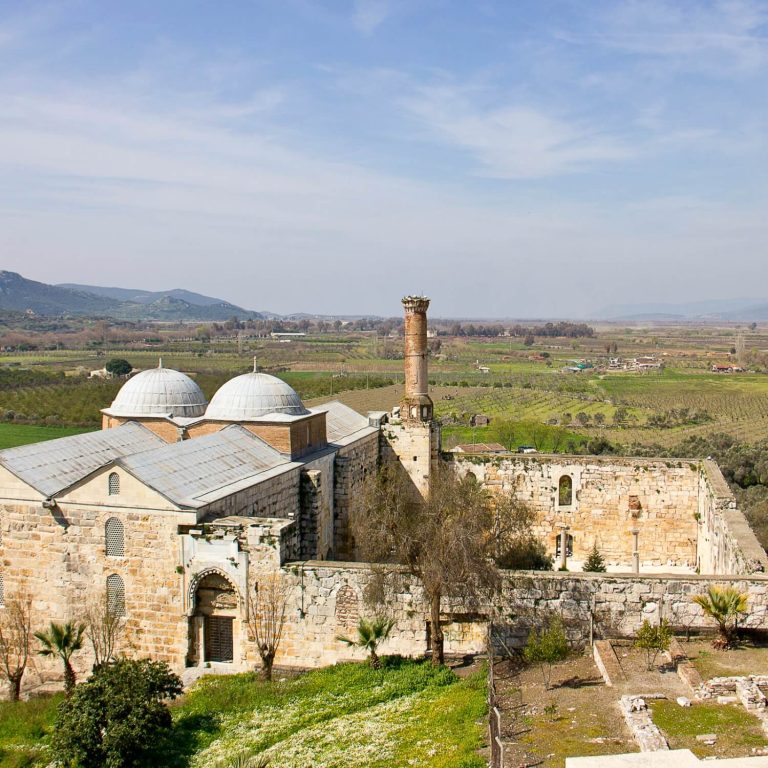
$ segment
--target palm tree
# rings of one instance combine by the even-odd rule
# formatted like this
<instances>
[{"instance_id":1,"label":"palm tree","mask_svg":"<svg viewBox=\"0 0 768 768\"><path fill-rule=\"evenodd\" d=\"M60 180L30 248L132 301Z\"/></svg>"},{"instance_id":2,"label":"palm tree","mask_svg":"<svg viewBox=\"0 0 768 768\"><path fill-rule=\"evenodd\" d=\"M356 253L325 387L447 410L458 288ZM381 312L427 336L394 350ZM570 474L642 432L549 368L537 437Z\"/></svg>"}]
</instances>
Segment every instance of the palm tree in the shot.
<instances>
[{"instance_id":1,"label":"palm tree","mask_svg":"<svg viewBox=\"0 0 768 768\"><path fill-rule=\"evenodd\" d=\"M709 586L706 594L693 596L693 601L703 609L704 613L713 618L718 623L718 636L713 642L713 646L720 649L727 649L734 643L735 626L739 615L747 612L747 594L743 593L732 587Z\"/></svg>"},{"instance_id":2,"label":"palm tree","mask_svg":"<svg viewBox=\"0 0 768 768\"><path fill-rule=\"evenodd\" d=\"M349 646L365 649L369 652L371 667L376 670L381 669L381 661L376 651L380 643L387 639L394 625L394 620L384 617L376 617L370 620L364 618L360 618L357 628L357 639L351 639L345 636L337 636L337 640Z\"/></svg>"},{"instance_id":3,"label":"palm tree","mask_svg":"<svg viewBox=\"0 0 768 768\"><path fill-rule=\"evenodd\" d=\"M40 656L57 656L62 660L64 667L64 680L66 696L69 696L74 688L76 680L75 673L70 661L73 654L82 648L84 640L85 624L77 624L71 620L62 625L52 622L47 632L36 632L35 636L42 644L42 648L37 651Z\"/></svg>"}]
</instances>

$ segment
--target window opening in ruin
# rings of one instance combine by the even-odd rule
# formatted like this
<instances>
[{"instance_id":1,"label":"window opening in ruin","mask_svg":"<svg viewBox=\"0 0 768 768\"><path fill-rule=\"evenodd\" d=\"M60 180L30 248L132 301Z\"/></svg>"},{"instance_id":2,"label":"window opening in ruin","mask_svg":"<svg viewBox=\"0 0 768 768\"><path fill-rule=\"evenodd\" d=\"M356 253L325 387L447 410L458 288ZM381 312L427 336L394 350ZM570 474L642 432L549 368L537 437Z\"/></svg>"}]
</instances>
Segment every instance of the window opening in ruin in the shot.
<instances>
[{"instance_id":1,"label":"window opening in ruin","mask_svg":"<svg viewBox=\"0 0 768 768\"><path fill-rule=\"evenodd\" d=\"M120 482L119 475L115 472L109 473L108 482L108 495L118 495L120 492Z\"/></svg>"},{"instance_id":2,"label":"window opening in ruin","mask_svg":"<svg viewBox=\"0 0 768 768\"><path fill-rule=\"evenodd\" d=\"M568 506L572 505L573 499L573 482L571 476L565 475L559 479L558 494L558 506Z\"/></svg>"},{"instance_id":3,"label":"window opening in ruin","mask_svg":"<svg viewBox=\"0 0 768 768\"><path fill-rule=\"evenodd\" d=\"M125 602L125 588L123 580L118 574L112 574L107 577L106 584L107 607L111 615L117 617L122 617L126 615Z\"/></svg>"},{"instance_id":4,"label":"window opening in ruin","mask_svg":"<svg viewBox=\"0 0 768 768\"><path fill-rule=\"evenodd\" d=\"M111 518L106 521L105 528L106 556L114 557L124 557L124 527L122 522L116 518Z\"/></svg>"},{"instance_id":5,"label":"window opening in ruin","mask_svg":"<svg viewBox=\"0 0 768 768\"><path fill-rule=\"evenodd\" d=\"M233 617L209 616L205 618L205 660L213 662L232 662L234 657L233 650Z\"/></svg>"},{"instance_id":6,"label":"window opening in ruin","mask_svg":"<svg viewBox=\"0 0 768 768\"><path fill-rule=\"evenodd\" d=\"M573 554L573 536L567 533L566 544L566 555L570 558ZM559 557L561 554L561 537L559 533L555 539L555 557Z\"/></svg>"},{"instance_id":7,"label":"window opening in ruin","mask_svg":"<svg viewBox=\"0 0 768 768\"><path fill-rule=\"evenodd\" d=\"M0 607L4 607L5 604L4 599L4 577L2 573L0 573Z\"/></svg>"}]
</instances>

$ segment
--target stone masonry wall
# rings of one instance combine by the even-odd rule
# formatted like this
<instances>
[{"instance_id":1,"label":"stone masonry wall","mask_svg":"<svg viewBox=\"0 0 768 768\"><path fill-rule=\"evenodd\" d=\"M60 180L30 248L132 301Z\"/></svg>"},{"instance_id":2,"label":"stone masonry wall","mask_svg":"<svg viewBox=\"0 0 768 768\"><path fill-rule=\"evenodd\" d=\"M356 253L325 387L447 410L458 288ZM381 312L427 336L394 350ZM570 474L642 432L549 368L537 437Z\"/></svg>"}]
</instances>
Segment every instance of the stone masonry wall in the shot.
<instances>
[{"instance_id":1,"label":"stone masonry wall","mask_svg":"<svg viewBox=\"0 0 768 768\"><path fill-rule=\"evenodd\" d=\"M427 495L430 477L439 457L440 443L440 434L439 427L432 423L410 422L401 423L395 422L382 425L380 446L382 462L398 462L408 475L415 489L423 496Z\"/></svg>"},{"instance_id":2,"label":"stone masonry wall","mask_svg":"<svg viewBox=\"0 0 768 768\"><path fill-rule=\"evenodd\" d=\"M632 528L638 528L641 565L667 565L695 567L699 481L697 464L618 459L602 460L597 457L537 456L503 458L475 457L459 458L457 464L460 473L472 472L482 484L497 493L513 493L532 506L536 514L535 532L545 545L550 554L554 555L561 524L566 524L573 539L573 558L584 560L595 543L609 564L628 565L632 562L633 543ZM572 504L560 505L558 490L560 479L566 476L572 478Z\"/></svg>"},{"instance_id":3,"label":"stone masonry wall","mask_svg":"<svg viewBox=\"0 0 768 768\"><path fill-rule=\"evenodd\" d=\"M102 595L109 575L118 574L124 582L130 652L138 656L151 656L178 666L186 651L187 636L186 621L182 608L182 577L176 569L180 562L178 528L180 521L194 522L194 514L163 512L142 512L114 507L108 510L64 504L52 510L28 503L4 503L0 508L0 527L2 531L0 558L6 601L15 595L32 597L34 631L45 629L50 621L82 620L86 603ZM60 663L35 656L23 684L27 691L61 678ZM105 545L105 524L109 517L117 517L124 525L125 557L107 557ZM92 661L88 644L75 656L73 661L80 676L89 671Z\"/></svg>"},{"instance_id":4,"label":"stone masonry wall","mask_svg":"<svg viewBox=\"0 0 768 768\"><path fill-rule=\"evenodd\" d=\"M699 530L698 565L701 573L747 574L768 571L768 558L743 514L737 509L736 500L716 464L710 459L702 462L699 482L700 486L698 518Z\"/></svg>"},{"instance_id":5,"label":"stone masonry wall","mask_svg":"<svg viewBox=\"0 0 768 768\"><path fill-rule=\"evenodd\" d=\"M552 572L508 572L500 596L481 611L456 603L445 605L446 652L460 654L484 650L488 616L493 616L495 634L509 646L523 646L531 628L539 627L551 616L561 616L574 644L587 643L591 625L596 637L629 637L646 619L655 622L664 617L677 631L715 629L713 623L690 598L705 591L710 584L730 584L748 594L749 615L739 624L745 627L768 630L768 577L727 579L701 576L575 574ZM375 609L366 604L365 596L377 577L368 564L307 562L288 565L283 571L293 585L287 624L277 663L287 666L313 667L361 656L335 640L336 635L349 631L353 616L373 616ZM427 652L426 616L422 587L414 577L403 574L385 608L396 623L390 639L382 646L382 652L418 656Z\"/></svg>"},{"instance_id":6,"label":"stone masonry wall","mask_svg":"<svg viewBox=\"0 0 768 768\"><path fill-rule=\"evenodd\" d=\"M257 484L212 503L205 509L205 520L225 516L243 516L285 518L291 518L297 515L299 510L300 476L300 467L294 467L261 481Z\"/></svg>"},{"instance_id":7,"label":"stone masonry wall","mask_svg":"<svg viewBox=\"0 0 768 768\"><path fill-rule=\"evenodd\" d=\"M352 558L353 554L350 529L350 516L360 498L366 478L372 472L376 471L379 447L379 434L373 434L337 450L334 467L334 557L338 560L347 560Z\"/></svg>"}]
</instances>

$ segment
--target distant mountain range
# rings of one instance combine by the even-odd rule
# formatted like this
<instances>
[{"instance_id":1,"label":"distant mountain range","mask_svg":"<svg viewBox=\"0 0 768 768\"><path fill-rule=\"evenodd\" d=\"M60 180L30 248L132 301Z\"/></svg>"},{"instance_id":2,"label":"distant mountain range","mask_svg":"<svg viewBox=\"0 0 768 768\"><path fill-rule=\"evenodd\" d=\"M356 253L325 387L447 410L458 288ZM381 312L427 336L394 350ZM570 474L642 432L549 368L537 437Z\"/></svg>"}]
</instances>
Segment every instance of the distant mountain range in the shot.
<instances>
[{"instance_id":1,"label":"distant mountain range","mask_svg":"<svg viewBox=\"0 0 768 768\"><path fill-rule=\"evenodd\" d=\"M685 303L659 303L612 305L604 308L595 314L592 319L627 321L694 321L759 322L768 320L768 299L752 298L710 300Z\"/></svg>"},{"instance_id":2,"label":"distant mountain range","mask_svg":"<svg viewBox=\"0 0 768 768\"><path fill-rule=\"evenodd\" d=\"M246 310L223 300L180 289L155 292L143 290L69 284L51 285L27 279L15 272L0 271L0 309L23 312L32 312L37 315L54 316L72 315L108 317L125 320L192 321L223 321L235 316L241 319L258 319L274 315Z\"/></svg>"}]
</instances>

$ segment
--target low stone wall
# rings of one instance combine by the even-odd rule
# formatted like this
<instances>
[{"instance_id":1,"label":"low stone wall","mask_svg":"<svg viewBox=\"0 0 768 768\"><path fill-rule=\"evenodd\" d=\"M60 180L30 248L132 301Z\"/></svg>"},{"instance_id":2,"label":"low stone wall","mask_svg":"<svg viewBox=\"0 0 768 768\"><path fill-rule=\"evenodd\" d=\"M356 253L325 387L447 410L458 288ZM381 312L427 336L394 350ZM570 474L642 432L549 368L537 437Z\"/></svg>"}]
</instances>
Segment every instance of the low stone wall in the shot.
<instances>
[{"instance_id":1,"label":"low stone wall","mask_svg":"<svg viewBox=\"0 0 768 768\"><path fill-rule=\"evenodd\" d=\"M577 574L553 572L507 572L499 597L481 606L463 604L459 601L446 601L444 615L447 653L461 654L484 651L489 617L493 619L495 637L509 647L522 647L533 627L541 627L550 617L561 616L572 643L586 644L592 631L595 637L631 637L645 619L656 622L663 618L677 631L714 629L714 624L691 599L712 584L729 584L748 594L749 615L740 623L743 627L768 630L768 576L732 579L700 576ZM380 581L379 571L366 564L312 561L287 565L283 572L294 584L286 629L278 663L288 666L312 667L363 656L347 648L335 638L354 631L358 618L383 610L395 620L394 631L382 651L412 656L427 653L428 638L423 590L417 579L399 569L384 606L377 608L373 603Z\"/></svg>"}]
</instances>

